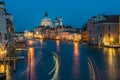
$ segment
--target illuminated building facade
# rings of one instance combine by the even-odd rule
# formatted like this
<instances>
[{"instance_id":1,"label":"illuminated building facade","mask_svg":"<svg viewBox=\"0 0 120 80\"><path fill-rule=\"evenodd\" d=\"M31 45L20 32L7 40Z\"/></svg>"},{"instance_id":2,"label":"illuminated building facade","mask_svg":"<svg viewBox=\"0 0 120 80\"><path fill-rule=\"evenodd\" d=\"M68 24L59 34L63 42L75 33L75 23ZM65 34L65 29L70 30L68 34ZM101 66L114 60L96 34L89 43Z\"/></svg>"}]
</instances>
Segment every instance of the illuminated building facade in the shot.
<instances>
[{"instance_id":1,"label":"illuminated building facade","mask_svg":"<svg viewBox=\"0 0 120 80\"><path fill-rule=\"evenodd\" d=\"M60 17L56 17L54 21L54 25L55 27L60 26L62 26L62 18Z\"/></svg>"},{"instance_id":2,"label":"illuminated building facade","mask_svg":"<svg viewBox=\"0 0 120 80\"><path fill-rule=\"evenodd\" d=\"M5 43L7 39L7 35L6 24L6 14L5 3L2 1L0 1L0 44Z\"/></svg>"},{"instance_id":3,"label":"illuminated building facade","mask_svg":"<svg viewBox=\"0 0 120 80\"><path fill-rule=\"evenodd\" d=\"M119 40L119 46L120 44L120 14L119 17L119 30L118 28L119 32L118 30Z\"/></svg>"},{"instance_id":4,"label":"illuminated building facade","mask_svg":"<svg viewBox=\"0 0 120 80\"><path fill-rule=\"evenodd\" d=\"M69 25L70 26L63 26L62 22L62 18L60 17L56 17L53 23L55 24L53 24L54 26L53 28L52 24L52 20L48 17L48 13L46 11L45 16L42 20L40 26L35 27L34 32L34 38L38 38L53 39L68 40L74 41L72 40L76 39L74 40L78 41L82 38L81 37L80 33L76 33L75 31L75 27L74 29L73 27ZM80 35L79 37L77 36Z\"/></svg>"},{"instance_id":5,"label":"illuminated building facade","mask_svg":"<svg viewBox=\"0 0 120 80\"><path fill-rule=\"evenodd\" d=\"M32 39L33 37L33 32L31 32L27 30L25 30L24 35L25 38Z\"/></svg>"},{"instance_id":6,"label":"illuminated building facade","mask_svg":"<svg viewBox=\"0 0 120 80\"><path fill-rule=\"evenodd\" d=\"M8 44L11 43L12 43L14 30L13 21L13 16L12 15L7 13L5 6L5 2L3 1L4 0L0 1L0 54L1 52L0 58L3 53L5 55L3 56L1 57L5 57L6 54L4 53L8 52L7 53L11 50L7 48L9 47ZM12 47L10 47L12 50L13 45Z\"/></svg>"},{"instance_id":7,"label":"illuminated building facade","mask_svg":"<svg viewBox=\"0 0 120 80\"><path fill-rule=\"evenodd\" d=\"M93 17L87 21L87 29L89 36L89 40L88 40L90 44L101 45L115 45L119 44L119 15L99 15L101 16L97 16Z\"/></svg>"},{"instance_id":8,"label":"illuminated building facade","mask_svg":"<svg viewBox=\"0 0 120 80\"><path fill-rule=\"evenodd\" d=\"M81 35L82 39L82 42L88 42L88 31L82 31Z\"/></svg>"},{"instance_id":9,"label":"illuminated building facade","mask_svg":"<svg viewBox=\"0 0 120 80\"><path fill-rule=\"evenodd\" d=\"M39 38L41 37L36 37L36 35L42 36L42 38L49 39L56 39L63 40L76 41L80 41L81 39L81 35L79 31L78 33L75 29L68 26L67 27L63 26L48 28L46 28L42 26L39 26L35 28L34 31L34 36L35 38Z\"/></svg>"}]
</instances>

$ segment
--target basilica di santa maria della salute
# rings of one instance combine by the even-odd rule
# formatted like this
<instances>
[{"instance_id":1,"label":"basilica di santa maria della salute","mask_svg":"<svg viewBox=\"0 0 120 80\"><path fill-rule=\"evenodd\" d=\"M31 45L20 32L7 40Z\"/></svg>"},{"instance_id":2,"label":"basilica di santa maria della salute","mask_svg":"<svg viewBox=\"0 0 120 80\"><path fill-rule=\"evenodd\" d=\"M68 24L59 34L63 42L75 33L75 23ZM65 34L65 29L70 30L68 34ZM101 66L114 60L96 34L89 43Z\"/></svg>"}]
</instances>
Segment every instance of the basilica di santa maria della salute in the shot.
<instances>
[{"instance_id":1,"label":"basilica di santa maria della salute","mask_svg":"<svg viewBox=\"0 0 120 80\"><path fill-rule=\"evenodd\" d=\"M54 21L52 22L53 21L49 18L48 13L49 12L45 12L44 17L41 21L40 26L50 26L48 27L57 26L62 26L62 18L60 17L56 17Z\"/></svg>"},{"instance_id":2,"label":"basilica di santa maria della salute","mask_svg":"<svg viewBox=\"0 0 120 80\"><path fill-rule=\"evenodd\" d=\"M46 12L43 19L42 20L40 25L43 26L52 26L52 21L48 16L48 12Z\"/></svg>"}]
</instances>

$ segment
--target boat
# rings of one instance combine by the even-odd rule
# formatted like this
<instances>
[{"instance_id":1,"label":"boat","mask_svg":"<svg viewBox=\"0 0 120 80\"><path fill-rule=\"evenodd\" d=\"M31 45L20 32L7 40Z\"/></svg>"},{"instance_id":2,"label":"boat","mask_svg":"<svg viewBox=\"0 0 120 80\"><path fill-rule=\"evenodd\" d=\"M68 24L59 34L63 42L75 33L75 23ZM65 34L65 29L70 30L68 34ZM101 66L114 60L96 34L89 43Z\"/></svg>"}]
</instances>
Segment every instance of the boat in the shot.
<instances>
[{"instance_id":1,"label":"boat","mask_svg":"<svg viewBox=\"0 0 120 80\"><path fill-rule=\"evenodd\" d=\"M4 73L0 73L0 80L5 80L6 78L6 74Z\"/></svg>"},{"instance_id":2,"label":"boat","mask_svg":"<svg viewBox=\"0 0 120 80\"><path fill-rule=\"evenodd\" d=\"M88 43L86 42L81 42L81 45L88 45Z\"/></svg>"}]
</instances>

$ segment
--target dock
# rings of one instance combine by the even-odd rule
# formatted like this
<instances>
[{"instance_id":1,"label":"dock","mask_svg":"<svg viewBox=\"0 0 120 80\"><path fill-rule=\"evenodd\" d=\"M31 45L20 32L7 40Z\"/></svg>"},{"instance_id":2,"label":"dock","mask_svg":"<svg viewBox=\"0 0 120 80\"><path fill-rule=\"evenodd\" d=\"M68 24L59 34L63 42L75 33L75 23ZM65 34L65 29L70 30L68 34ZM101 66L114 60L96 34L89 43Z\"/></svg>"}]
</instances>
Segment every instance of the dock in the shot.
<instances>
[{"instance_id":1,"label":"dock","mask_svg":"<svg viewBox=\"0 0 120 80\"><path fill-rule=\"evenodd\" d=\"M104 47L113 48L120 48L120 45L104 45Z\"/></svg>"},{"instance_id":2,"label":"dock","mask_svg":"<svg viewBox=\"0 0 120 80\"><path fill-rule=\"evenodd\" d=\"M24 60L26 58L24 56L20 56L18 57L6 57L5 60L6 62L13 61L15 60L13 59L18 60ZM4 60L5 59L0 59L0 62L3 62Z\"/></svg>"}]
</instances>

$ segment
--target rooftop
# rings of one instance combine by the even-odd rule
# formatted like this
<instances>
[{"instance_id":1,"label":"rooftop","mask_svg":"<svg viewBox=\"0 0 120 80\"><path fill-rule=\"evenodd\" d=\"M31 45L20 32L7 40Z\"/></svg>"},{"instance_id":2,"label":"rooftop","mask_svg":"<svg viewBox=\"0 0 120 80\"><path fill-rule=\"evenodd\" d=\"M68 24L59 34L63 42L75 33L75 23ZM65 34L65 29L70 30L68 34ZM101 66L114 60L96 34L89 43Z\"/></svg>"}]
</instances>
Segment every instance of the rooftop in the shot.
<instances>
[{"instance_id":1,"label":"rooftop","mask_svg":"<svg viewBox=\"0 0 120 80\"><path fill-rule=\"evenodd\" d=\"M100 15L100 16L95 16L91 18L94 20L93 23L118 23L119 22L119 15ZM97 20L96 22L95 20ZM96 19L96 18L98 18ZM102 18L104 18L102 19Z\"/></svg>"}]
</instances>

